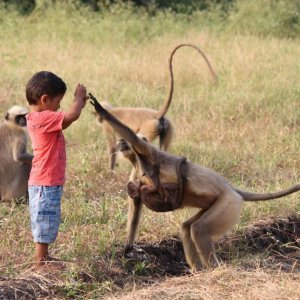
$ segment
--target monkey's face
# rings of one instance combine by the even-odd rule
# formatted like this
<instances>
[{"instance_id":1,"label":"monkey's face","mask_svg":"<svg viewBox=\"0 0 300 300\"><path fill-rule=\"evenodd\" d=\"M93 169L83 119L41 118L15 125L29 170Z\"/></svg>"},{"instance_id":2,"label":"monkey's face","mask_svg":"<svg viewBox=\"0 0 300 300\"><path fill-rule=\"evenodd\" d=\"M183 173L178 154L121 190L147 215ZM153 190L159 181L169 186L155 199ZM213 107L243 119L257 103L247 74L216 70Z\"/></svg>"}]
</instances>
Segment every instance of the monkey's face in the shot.
<instances>
[{"instance_id":1,"label":"monkey's face","mask_svg":"<svg viewBox=\"0 0 300 300\"><path fill-rule=\"evenodd\" d=\"M122 139L119 139L117 143L117 150L118 152L121 156L122 157L129 160L134 166L136 162L136 156L134 151L131 146L126 140Z\"/></svg>"},{"instance_id":2,"label":"monkey's face","mask_svg":"<svg viewBox=\"0 0 300 300\"><path fill-rule=\"evenodd\" d=\"M27 125L26 115L28 112L28 110L26 108L19 106L16 105L9 109L10 110L6 113L5 120L21 127L26 127Z\"/></svg>"},{"instance_id":3,"label":"monkey's face","mask_svg":"<svg viewBox=\"0 0 300 300\"><path fill-rule=\"evenodd\" d=\"M5 117L6 121L11 122L21 127L26 127L27 125L26 114L18 115L10 115L8 112Z\"/></svg>"},{"instance_id":4,"label":"monkey's face","mask_svg":"<svg viewBox=\"0 0 300 300\"><path fill-rule=\"evenodd\" d=\"M22 127L26 127L27 125L26 115L17 115L15 118L15 120L16 124L17 124Z\"/></svg>"},{"instance_id":5,"label":"monkey's face","mask_svg":"<svg viewBox=\"0 0 300 300\"><path fill-rule=\"evenodd\" d=\"M5 120L9 122L11 122L17 125L22 127L26 127L27 125L26 114L24 115L10 115L8 112L5 117Z\"/></svg>"},{"instance_id":6,"label":"monkey's face","mask_svg":"<svg viewBox=\"0 0 300 300\"><path fill-rule=\"evenodd\" d=\"M120 153L123 158L127 159L134 165L136 164L137 160L137 154L131 144L126 141L127 140L121 139L117 141L117 149L118 153ZM148 142L146 138L140 134L137 134L137 136L147 142Z\"/></svg>"}]
</instances>

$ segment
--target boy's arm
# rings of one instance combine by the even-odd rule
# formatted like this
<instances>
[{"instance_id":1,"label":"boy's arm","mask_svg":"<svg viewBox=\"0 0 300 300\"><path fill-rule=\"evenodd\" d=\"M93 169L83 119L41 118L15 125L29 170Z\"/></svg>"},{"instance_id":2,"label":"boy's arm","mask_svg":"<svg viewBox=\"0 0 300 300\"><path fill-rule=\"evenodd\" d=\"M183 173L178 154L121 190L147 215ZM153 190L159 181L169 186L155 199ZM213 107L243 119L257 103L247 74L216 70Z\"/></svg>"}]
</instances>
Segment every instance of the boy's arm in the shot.
<instances>
[{"instance_id":1,"label":"boy's arm","mask_svg":"<svg viewBox=\"0 0 300 300\"><path fill-rule=\"evenodd\" d=\"M79 118L82 109L85 105L88 98L86 94L86 87L81 84L78 84L75 91L74 96L74 100L70 108L65 114L62 125L62 129L66 129L68 127L75 121Z\"/></svg>"}]
</instances>

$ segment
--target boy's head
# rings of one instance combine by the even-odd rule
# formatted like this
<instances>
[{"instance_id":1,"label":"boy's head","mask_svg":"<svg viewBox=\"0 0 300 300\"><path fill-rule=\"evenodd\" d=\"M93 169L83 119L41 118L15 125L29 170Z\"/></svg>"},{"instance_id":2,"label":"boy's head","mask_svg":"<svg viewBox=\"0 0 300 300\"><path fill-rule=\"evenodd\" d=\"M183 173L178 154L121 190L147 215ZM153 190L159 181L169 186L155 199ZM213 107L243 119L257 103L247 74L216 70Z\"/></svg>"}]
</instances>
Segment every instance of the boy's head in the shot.
<instances>
[{"instance_id":1,"label":"boy's head","mask_svg":"<svg viewBox=\"0 0 300 300\"><path fill-rule=\"evenodd\" d=\"M50 72L46 71L40 71L33 75L33 76L28 82L26 88L26 97L29 105L38 105L40 100L44 97L48 97L52 99L59 96L63 96L65 93L67 88L65 82L61 78L54 74Z\"/></svg>"}]
</instances>

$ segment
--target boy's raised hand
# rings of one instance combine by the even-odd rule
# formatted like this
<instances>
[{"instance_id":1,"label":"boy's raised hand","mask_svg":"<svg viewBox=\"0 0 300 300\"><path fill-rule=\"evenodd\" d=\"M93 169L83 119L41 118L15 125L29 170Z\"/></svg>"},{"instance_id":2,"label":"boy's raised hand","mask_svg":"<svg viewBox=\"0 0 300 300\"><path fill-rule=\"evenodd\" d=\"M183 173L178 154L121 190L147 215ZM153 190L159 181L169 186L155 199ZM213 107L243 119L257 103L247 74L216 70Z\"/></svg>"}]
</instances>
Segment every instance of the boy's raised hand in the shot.
<instances>
[{"instance_id":1,"label":"boy's raised hand","mask_svg":"<svg viewBox=\"0 0 300 300\"><path fill-rule=\"evenodd\" d=\"M82 102L83 108L86 104L86 100L90 98L87 95L86 87L82 84L79 83L76 87L74 94L75 99L73 100Z\"/></svg>"}]
</instances>

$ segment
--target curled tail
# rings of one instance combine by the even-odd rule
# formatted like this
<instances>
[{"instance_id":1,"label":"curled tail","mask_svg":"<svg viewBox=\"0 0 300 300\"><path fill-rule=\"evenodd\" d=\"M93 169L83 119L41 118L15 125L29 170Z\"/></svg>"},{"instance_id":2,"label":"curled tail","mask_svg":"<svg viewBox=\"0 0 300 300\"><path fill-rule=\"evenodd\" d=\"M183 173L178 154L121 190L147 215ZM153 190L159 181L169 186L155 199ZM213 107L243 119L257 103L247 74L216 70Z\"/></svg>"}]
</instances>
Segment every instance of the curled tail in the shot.
<instances>
[{"instance_id":1,"label":"curled tail","mask_svg":"<svg viewBox=\"0 0 300 300\"><path fill-rule=\"evenodd\" d=\"M189 47L193 48L199 52L202 56L207 64L212 75L216 83L218 81L217 76L214 71L209 61L206 56L201 49L196 46L192 44L179 44L179 45L175 47L170 56L169 61L170 81L170 87L168 96L165 102L161 108L160 109L157 116L158 119L163 117L166 113L167 112L172 100L174 86L173 67L172 65L173 57L175 53L179 48L184 47Z\"/></svg>"},{"instance_id":2,"label":"curled tail","mask_svg":"<svg viewBox=\"0 0 300 300\"><path fill-rule=\"evenodd\" d=\"M264 194L248 192L240 190L236 188L235 189L236 192L241 195L244 201L258 201L275 199L280 198L287 195L294 193L300 190L300 183L289 188L278 192L270 193L262 193Z\"/></svg>"}]
</instances>

